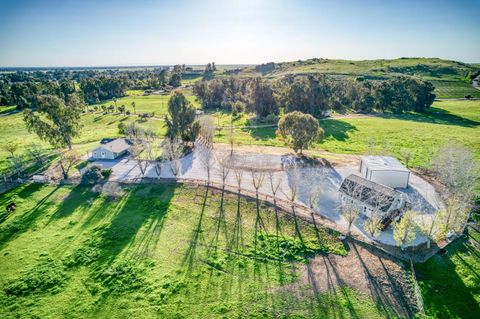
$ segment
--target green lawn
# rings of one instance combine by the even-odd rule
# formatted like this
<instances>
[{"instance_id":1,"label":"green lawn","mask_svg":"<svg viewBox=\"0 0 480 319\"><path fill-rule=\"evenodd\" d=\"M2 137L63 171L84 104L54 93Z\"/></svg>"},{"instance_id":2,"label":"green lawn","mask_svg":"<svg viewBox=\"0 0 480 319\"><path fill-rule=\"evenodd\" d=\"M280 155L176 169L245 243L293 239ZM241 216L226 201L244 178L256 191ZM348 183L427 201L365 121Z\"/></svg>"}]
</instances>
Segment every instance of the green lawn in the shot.
<instances>
[{"instance_id":1,"label":"green lawn","mask_svg":"<svg viewBox=\"0 0 480 319\"><path fill-rule=\"evenodd\" d=\"M336 153L363 154L372 152L392 154L402 159L401 155L403 150L409 150L413 155L411 164L415 166L427 166L434 151L441 145L450 141L454 141L463 144L471 149L480 161L480 101L436 101L430 111L424 114L388 115L382 117L362 118L327 119L320 121L320 125L325 131L325 138L323 142L315 144L313 149L324 150ZM276 128L246 129L238 129L236 135L238 143L277 146L285 145L275 135ZM225 142L225 131L221 131L217 136L217 141Z\"/></svg>"},{"instance_id":2,"label":"green lawn","mask_svg":"<svg viewBox=\"0 0 480 319\"><path fill-rule=\"evenodd\" d=\"M348 287L344 287L341 293L322 293L313 299L305 299L300 291L275 288L296 281L300 267L306 261L305 257L313 251L346 254L345 248L334 233L323 228L317 229L311 225L260 205L258 213L254 201L239 200L235 194L223 197L218 193L213 195L205 189L161 184L155 185L130 186L124 189L123 197L115 201L91 192L88 187L72 186L55 187L30 184L15 189L0 198L1 208L12 199L17 203L17 211L0 224L0 318L253 318L294 317L351 318L380 318L384 316L372 300Z\"/></svg>"},{"instance_id":3,"label":"green lawn","mask_svg":"<svg viewBox=\"0 0 480 319\"><path fill-rule=\"evenodd\" d=\"M480 234L470 228L468 240L460 240L447 247L448 255L444 257L439 256L435 256L425 263L420 265L415 266L420 288L423 296L425 311L427 315L433 318L477 318L480 311Z\"/></svg>"},{"instance_id":4,"label":"green lawn","mask_svg":"<svg viewBox=\"0 0 480 319\"><path fill-rule=\"evenodd\" d=\"M470 95L475 98L480 98L480 90L473 88L471 84L467 82L463 81L432 81L435 87L435 93L438 98L465 98L465 96Z\"/></svg>"}]
</instances>

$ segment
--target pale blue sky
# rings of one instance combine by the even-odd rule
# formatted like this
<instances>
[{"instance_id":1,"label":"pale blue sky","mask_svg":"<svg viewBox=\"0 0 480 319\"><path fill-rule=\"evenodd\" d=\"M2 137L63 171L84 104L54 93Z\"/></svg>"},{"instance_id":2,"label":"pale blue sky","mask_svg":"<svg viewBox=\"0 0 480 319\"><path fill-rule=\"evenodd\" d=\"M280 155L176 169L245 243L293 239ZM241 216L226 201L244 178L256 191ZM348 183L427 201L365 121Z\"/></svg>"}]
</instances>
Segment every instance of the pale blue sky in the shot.
<instances>
[{"instance_id":1,"label":"pale blue sky","mask_svg":"<svg viewBox=\"0 0 480 319\"><path fill-rule=\"evenodd\" d=\"M480 0L459 1L411 1L369 0L365 1L249 0L199 1L187 0L165 1L141 1L85 0L81 1L29 0L0 0L0 66L82 66L95 65L198 64L214 61L218 64L239 64L288 61L315 57L353 59L393 58L407 56L437 57L468 62L480 62Z\"/></svg>"}]
</instances>

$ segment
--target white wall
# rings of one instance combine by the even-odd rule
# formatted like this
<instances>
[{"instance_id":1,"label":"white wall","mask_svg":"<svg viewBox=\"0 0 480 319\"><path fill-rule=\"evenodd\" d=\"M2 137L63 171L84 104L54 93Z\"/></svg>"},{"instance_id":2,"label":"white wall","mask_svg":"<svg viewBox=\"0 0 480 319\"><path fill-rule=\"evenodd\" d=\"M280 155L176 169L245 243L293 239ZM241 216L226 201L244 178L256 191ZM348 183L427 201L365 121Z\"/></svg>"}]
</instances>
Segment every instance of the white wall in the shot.
<instances>
[{"instance_id":1,"label":"white wall","mask_svg":"<svg viewBox=\"0 0 480 319\"><path fill-rule=\"evenodd\" d=\"M368 179L379 184L385 185L394 188L405 188L408 186L409 172L397 171L385 171L369 171L367 178Z\"/></svg>"},{"instance_id":2,"label":"white wall","mask_svg":"<svg viewBox=\"0 0 480 319\"><path fill-rule=\"evenodd\" d=\"M112 152L108 150L100 148L93 150L92 153L92 157L96 159L115 159L115 158ZM103 151L105 154L105 156L103 158L102 153Z\"/></svg>"}]
</instances>

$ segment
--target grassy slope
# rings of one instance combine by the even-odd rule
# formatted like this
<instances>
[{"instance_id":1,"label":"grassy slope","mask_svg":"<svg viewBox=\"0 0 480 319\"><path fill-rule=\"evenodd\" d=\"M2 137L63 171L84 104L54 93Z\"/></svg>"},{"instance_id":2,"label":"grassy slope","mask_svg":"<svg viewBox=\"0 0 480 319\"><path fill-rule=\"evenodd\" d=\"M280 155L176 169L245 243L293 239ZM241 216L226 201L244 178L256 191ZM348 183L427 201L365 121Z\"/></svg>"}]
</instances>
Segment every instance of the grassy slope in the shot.
<instances>
[{"instance_id":1,"label":"grassy slope","mask_svg":"<svg viewBox=\"0 0 480 319\"><path fill-rule=\"evenodd\" d=\"M480 249L480 234L470 228L469 233L470 242L466 240L460 240L447 247L448 253L447 257L434 256L426 263L415 267L421 291L424 299L424 303L426 314L435 318L477 318L480 311Z\"/></svg>"},{"instance_id":2,"label":"grassy slope","mask_svg":"<svg viewBox=\"0 0 480 319\"><path fill-rule=\"evenodd\" d=\"M192 318L273 317L273 313L291 315L348 318L352 312L359 318L382 318L373 301L346 287L343 294L321 294L316 301L306 300L292 292L279 292L273 288L295 280L298 264L267 259L262 261L252 257L256 229L293 238L299 243L299 233L305 241L317 242L317 233L311 225L298 221L298 229L293 220L286 215L279 214L277 227L274 210L261 207L260 214L264 227L256 227L255 202L240 200L240 214L237 214L237 196L231 195L226 196L224 214L219 213L221 194L205 196L205 190L170 185L140 186L128 189L122 199L113 202L102 196L96 196L86 188L65 186L59 188L35 185L25 185L0 198L0 207L13 198L19 209L0 226L0 317L83 318L171 318ZM328 249L341 253L345 250L334 234L319 228L319 236ZM16 291L24 292L22 296L7 295L5 291L22 281L28 286L15 286ZM262 252L271 253L272 249L262 248Z\"/></svg>"},{"instance_id":3,"label":"grassy slope","mask_svg":"<svg viewBox=\"0 0 480 319\"><path fill-rule=\"evenodd\" d=\"M345 60L313 59L302 61L279 63L274 70L264 73L263 75L270 78L275 78L284 76L288 74L302 74L319 73L328 74L336 76L364 76L370 78L388 78L392 76L405 75L417 76L423 79L433 81L436 88L435 92L438 98L464 98L468 93L474 97L480 97L480 91L474 89L469 82L465 78L468 72L479 68L476 66L453 61L431 58L400 58L402 59L384 60L367 60L359 61ZM244 69L238 76L259 76L263 74L255 71L255 67L250 67Z\"/></svg>"}]
</instances>

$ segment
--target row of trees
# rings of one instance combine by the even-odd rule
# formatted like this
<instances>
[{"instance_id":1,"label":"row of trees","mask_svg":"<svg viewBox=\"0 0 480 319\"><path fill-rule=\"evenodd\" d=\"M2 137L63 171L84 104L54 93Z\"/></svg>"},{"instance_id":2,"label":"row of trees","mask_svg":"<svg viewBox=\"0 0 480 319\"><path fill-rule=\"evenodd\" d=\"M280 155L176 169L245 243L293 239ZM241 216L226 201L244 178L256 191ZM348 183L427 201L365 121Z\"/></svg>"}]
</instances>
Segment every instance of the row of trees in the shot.
<instances>
[{"instance_id":1,"label":"row of trees","mask_svg":"<svg viewBox=\"0 0 480 319\"><path fill-rule=\"evenodd\" d=\"M422 112L430 107L435 98L433 85L429 82L407 77L400 77L387 80L366 80L338 79L322 75L310 75L308 76L288 76L276 81L259 78L241 78L229 77L197 82L194 87L194 93L198 98L204 108L217 108L229 111L235 110L236 103L243 103L248 111L254 112L260 117L264 117L270 114L278 114L281 105L287 113L288 112L298 111L318 117L324 116L326 111L333 110L341 112L349 110L357 112L406 112L411 111Z\"/></svg>"}]
</instances>

